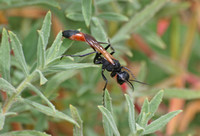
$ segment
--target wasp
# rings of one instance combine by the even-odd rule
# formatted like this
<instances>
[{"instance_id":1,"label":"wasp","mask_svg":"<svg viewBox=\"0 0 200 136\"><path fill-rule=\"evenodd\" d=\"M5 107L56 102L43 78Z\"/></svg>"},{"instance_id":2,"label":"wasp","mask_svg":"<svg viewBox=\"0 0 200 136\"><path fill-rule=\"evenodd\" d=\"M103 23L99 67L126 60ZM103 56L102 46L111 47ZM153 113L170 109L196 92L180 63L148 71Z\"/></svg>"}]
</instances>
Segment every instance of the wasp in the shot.
<instances>
[{"instance_id":1,"label":"wasp","mask_svg":"<svg viewBox=\"0 0 200 136\"><path fill-rule=\"evenodd\" d=\"M104 74L105 70L109 72L111 77L115 77L115 75L117 79L117 83L121 85L124 83L127 83L134 91L134 87L131 81L137 82L143 84L147 84L137 80L136 79L133 73L126 67L121 65L119 61L112 56L115 52L114 48L111 45L109 41L108 40L108 45L104 48L99 44L105 44L107 43L99 42L96 40L91 36L87 34L85 34L75 30L65 30L67 31L63 31L63 36L72 40L80 41L84 41L88 43L94 50L94 52L86 53L88 54L78 55L63 55L61 58L64 56L79 57L83 57L91 54L96 53L95 58L94 56L93 63L96 64L100 64L102 65L102 69L101 73L102 77L105 82L105 84L103 90L103 105L104 103L104 98L105 90L107 86L108 81L105 75ZM110 53L107 52L108 47L112 49L112 52ZM131 75L134 79L130 79L130 73Z\"/></svg>"}]
</instances>

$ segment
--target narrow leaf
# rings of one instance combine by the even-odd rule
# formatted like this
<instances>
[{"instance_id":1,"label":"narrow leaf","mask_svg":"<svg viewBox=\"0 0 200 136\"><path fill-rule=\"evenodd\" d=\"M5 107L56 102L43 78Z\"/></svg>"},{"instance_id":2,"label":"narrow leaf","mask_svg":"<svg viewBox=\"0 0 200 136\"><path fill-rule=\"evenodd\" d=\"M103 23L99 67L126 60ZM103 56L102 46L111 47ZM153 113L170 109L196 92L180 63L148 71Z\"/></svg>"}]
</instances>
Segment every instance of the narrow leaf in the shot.
<instances>
[{"instance_id":1,"label":"narrow leaf","mask_svg":"<svg viewBox=\"0 0 200 136\"><path fill-rule=\"evenodd\" d=\"M45 55L45 46L43 34L42 35L43 32L38 30L39 37L38 41L37 50L37 67L39 68L43 68L45 63L45 58L46 60Z\"/></svg>"},{"instance_id":2,"label":"narrow leaf","mask_svg":"<svg viewBox=\"0 0 200 136\"><path fill-rule=\"evenodd\" d=\"M7 112L6 111L5 116L16 116L18 114L15 112Z\"/></svg>"},{"instance_id":3,"label":"narrow leaf","mask_svg":"<svg viewBox=\"0 0 200 136\"><path fill-rule=\"evenodd\" d=\"M82 0L82 12L87 28L89 26L92 15L92 0Z\"/></svg>"},{"instance_id":4,"label":"narrow leaf","mask_svg":"<svg viewBox=\"0 0 200 136\"><path fill-rule=\"evenodd\" d=\"M134 30L148 21L163 7L169 0L154 0L151 4L147 6L142 10L135 15L123 26L122 26L115 36L113 37L111 41L113 42L111 43L115 43L119 41L120 40L124 40L120 37L125 37L125 36L130 34L131 32L136 31Z\"/></svg>"},{"instance_id":5,"label":"narrow leaf","mask_svg":"<svg viewBox=\"0 0 200 136\"><path fill-rule=\"evenodd\" d=\"M146 63L144 62L142 62L139 73L137 76L137 80L145 83L144 80L145 82L146 73L147 75L147 70ZM141 86L149 86L147 85L142 84L136 83L135 82L134 87L136 91L138 87ZM148 83L147 82L147 84L148 84Z\"/></svg>"},{"instance_id":6,"label":"narrow leaf","mask_svg":"<svg viewBox=\"0 0 200 136\"><path fill-rule=\"evenodd\" d=\"M136 132L136 127L135 116L135 112L133 102L130 97L130 95L129 97L126 93L125 96L128 106L128 117L129 127L131 131L132 134L135 134Z\"/></svg>"},{"instance_id":7,"label":"narrow leaf","mask_svg":"<svg viewBox=\"0 0 200 136\"><path fill-rule=\"evenodd\" d=\"M146 127L150 117L151 117L151 113L150 112L144 113L146 112L142 112L141 115L142 115L141 118L140 123L139 121L140 125L139 123L140 126L145 128Z\"/></svg>"},{"instance_id":8,"label":"narrow leaf","mask_svg":"<svg viewBox=\"0 0 200 136\"><path fill-rule=\"evenodd\" d=\"M60 86L61 83L75 75L77 72L72 70L68 71L66 71L60 72L54 75L48 82L45 89L44 93L47 98L52 95L55 94L56 89Z\"/></svg>"},{"instance_id":9,"label":"narrow leaf","mask_svg":"<svg viewBox=\"0 0 200 136\"><path fill-rule=\"evenodd\" d=\"M12 8L21 7L29 6L38 5L44 4L47 5L58 8L60 8L60 5L54 0L33 0L35 1L30 0L22 1L24 2L12 0L13 1L9 4L1 4L0 7L1 10L4 9ZM6 2L9 0L5 0Z\"/></svg>"},{"instance_id":10,"label":"narrow leaf","mask_svg":"<svg viewBox=\"0 0 200 136\"><path fill-rule=\"evenodd\" d=\"M5 115L1 113L0 114L0 130L2 130L4 125L5 119Z\"/></svg>"},{"instance_id":11,"label":"narrow leaf","mask_svg":"<svg viewBox=\"0 0 200 136\"><path fill-rule=\"evenodd\" d=\"M104 102L106 110L107 108L111 113L112 115L113 113L112 102L112 98L111 98L109 93L107 89L105 91L105 96L104 97L105 101Z\"/></svg>"},{"instance_id":12,"label":"narrow leaf","mask_svg":"<svg viewBox=\"0 0 200 136\"><path fill-rule=\"evenodd\" d=\"M62 32L59 32L51 47L49 49L47 53L47 60L46 64L48 64L50 62L59 55L60 48L62 43L61 39L62 37Z\"/></svg>"},{"instance_id":13,"label":"narrow leaf","mask_svg":"<svg viewBox=\"0 0 200 136\"><path fill-rule=\"evenodd\" d=\"M33 130L25 130L23 131L14 131L6 133L0 134L0 136L52 136L48 134L47 134L44 132L37 131Z\"/></svg>"},{"instance_id":14,"label":"narrow leaf","mask_svg":"<svg viewBox=\"0 0 200 136\"><path fill-rule=\"evenodd\" d=\"M121 14L113 12L102 12L104 13L100 13L97 17L107 20L114 21L128 21L128 17L125 16Z\"/></svg>"},{"instance_id":15,"label":"narrow leaf","mask_svg":"<svg viewBox=\"0 0 200 136\"><path fill-rule=\"evenodd\" d=\"M28 99L24 99L24 102L30 105L40 112L41 112L49 116L53 116L52 117L68 121L69 122L73 123L73 124L78 126L79 127L80 127L76 121L69 116L59 111L58 110L54 111L50 108L46 106L40 104L29 100Z\"/></svg>"},{"instance_id":16,"label":"narrow leaf","mask_svg":"<svg viewBox=\"0 0 200 136\"><path fill-rule=\"evenodd\" d=\"M43 73L38 69L36 71L39 73L40 77L40 85L41 85L45 84L48 80L44 77Z\"/></svg>"},{"instance_id":17,"label":"narrow leaf","mask_svg":"<svg viewBox=\"0 0 200 136\"><path fill-rule=\"evenodd\" d=\"M112 115L113 115L113 111L111 99L109 92L108 93L107 88L104 93L105 93L104 100L105 100L104 103L105 104L105 108L109 110ZM107 120L105 116L103 116L103 125L104 131L106 136L113 136L113 131L110 125L109 126L109 122L107 122Z\"/></svg>"},{"instance_id":18,"label":"narrow leaf","mask_svg":"<svg viewBox=\"0 0 200 136\"><path fill-rule=\"evenodd\" d=\"M147 98L146 98L142 106L142 108L138 117L137 121L140 126L144 126L142 125L143 123L142 124L143 121L145 116L143 115L149 112L149 102ZM149 120L144 121L146 122Z\"/></svg>"},{"instance_id":19,"label":"narrow leaf","mask_svg":"<svg viewBox=\"0 0 200 136\"><path fill-rule=\"evenodd\" d=\"M189 89L172 88L171 88L168 88L164 90L164 97L167 98L179 98L189 100L195 99L199 99L200 97L200 91Z\"/></svg>"},{"instance_id":20,"label":"narrow leaf","mask_svg":"<svg viewBox=\"0 0 200 136\"><path fill-rule=\"evenodd\" d=\"M179 110L178 111L174 111L162 116L156 120L151 123L151 124L146 127L144 132L142 133L144 134L148 134L153 133L158 130L162 128L164 126L174 117L181 112L183 111Z\"/></svg>"},{"instance_id":21,"label":"narrow leaf","mask_svg":"<svg viewBox=\"0 0 200 136\"><path fill-rule=\"evenodd\" d=\"M31 89L41 98L51 107L54 112L56 111L55 106L43 95L41 91L34 86L32 84L28 83L28 87Z\"/></svg>"},{"instance_id":22,"label":"narrow leaf","mask_svg":"<svg viewBox=\"0 0 200 136\"><path fill-rule=\"evenodd\" d=\"M44 49L46 49L46 48L50 34L51 28L51 13L49 10L48 13L47 13L43 22L43 24L41 29L42 35L43 33L44 43Z\"/></svg>"},{"instance_id":23,"label":"narrow leaf","mask_svg":"<svg viewBox=\"0 0 200 136\"><path fill-rule=\"evenodd\" d=\"M61 65L57 65L49 66L47 70L48 71L52 71L56 72L59 71L68 70L75 69L73 70L78 69L90 67L97 67L97 66L91 63L68 63Z\"/></svg>"},{"instance_id":24,"label":"narrow leaf","mask_svg":"<svg viewBox=\"0 0 200 136\"><path fill-rule=\"evenodd\" d=\"M16 90L9 82L2 78L0 78L0 90L7 92L12 92L10 93L16 92Z\"/></svg>"},{"instance_id":25,"label":"narrow leaf","mask_svg":"<svg viewBox=\"0 0 200 136\"><path fill-rule=\"evenodd\" d=\"M113 117L110 111L108 111L105 107L101 106L98 106L98 107L102 113L103 115L103 117L104 115L107 122L108 122L113 131L113 132L116 136L120 136L120 134L118 130Z\"/></svg>"},{"instance_id":26,"label":"narrow leaf","mask_svg":"<svg viewBox=\"0 0 200 136\"><path fill-rule=\"evenodd\" d=\"M29 74L29 73L26 61L25 60L24 54L23 53L22 46L19 40L15 34L13 32L9 31L10 41L11 39L11 45L14 52L15 57L20 65L22 69L26 76Z\"/></svg>"},{"instance_id":27,"label":"narrow leaf","mask_svg":"<svg viewBox=\"0 0 200 136\"><path fill-rule=\"evenodd\" d=\"M82 14L80 13L70 12L72 13L69 13L65 16L68 18L75 21L84 21L84 18Z\"/></svg>"},{"instance_id":28,"label":"narrow leaf","mask_svg":"<svg viewBox=\"0 0 200 136\"><path fill-rule=\"evenodd\" d=\"M156 46L162 49L165 49L166 48L166 44L165 43L161 38L162 37L160 37L154 32L148 31L150 32L144 33L146 34L142 36L149 42L150 43L151 43Z\"/></svg>"},{"instance_id":29,"label":"narrow leaf","mask_svg":"<svg viewBox=\"0 0 200 136\"><path fill-rule=\"evenodd\" d=\"M139 135L144 132L144 128L140 126L140 125L136 123L136 128L138 136Z\"/></svg>"},{"instance_id":30,"label":"narrow leaf","mask_svg":"<svg viewBox=\"0 0 200 136\"><path fill-rule=\"evenodd\" d=\"M74 106L70 105L70 111L73 119L78 123L80 127L74 126L73 132L73 136L83 136L83 122L80 117L80 115L79 115L77 110Z\"/></svg>"},{"instance_id":31,"label":"narrow leaf","mask_svg":"<svg viewBox=\"0 0 200 136\"><path fill-rule=\"evenodd\" d=\"M106 33L104 29L102 23L104 22L100 22L102 21L95 17L92 18L91 29L91 33L95 38L97 41L103 42L107 42L108 38Z\"/></svg>"},{"instance_id":32,"label":"narrow leaf","mask_svg":"<svg viewBox=\"0 0 200 136\"><path fill-rule=\"evenodd\" d=\"M138 10L139 9L141 8L140 2L137 1L139 0L133 0L131 1L134 8Z\"/></svg>"},{"instance_id":33,"label":"narrow leaf","mask_svg":"<svg viewBox=\"0 0 200 136\"><path fill-rule=\"evenodd\" d=\"M151 115L149 118L149 119L154 116L154 114L157 110L162 100L164 92L163 90L159 91L153 98L150 102L149 105L149 111Z\"/></svg>"},{"instance_id":34,"label":"narrow leaf","mask_svg":"<svg viewBox=\"0 0 200 136\"><path fill-rule=\"evenodd\" d=\"M10 47L8 39L8 35L6 29L4 28L3 27L2 38L0 50L0 62L1 76L6 80L9 82L10 82Z\"/></svg>"},{"instance_id":35,"label":"narrow leaf","mask_svg":"<svg viewBox=\"0 0 200 136\"><path fill-rule=\"evenodd\" d=\"M99 0L101 1L96 1L95 4L99 6L99 5L103 5L108 3L114 0Z\"/></svg>"}]
</instances>

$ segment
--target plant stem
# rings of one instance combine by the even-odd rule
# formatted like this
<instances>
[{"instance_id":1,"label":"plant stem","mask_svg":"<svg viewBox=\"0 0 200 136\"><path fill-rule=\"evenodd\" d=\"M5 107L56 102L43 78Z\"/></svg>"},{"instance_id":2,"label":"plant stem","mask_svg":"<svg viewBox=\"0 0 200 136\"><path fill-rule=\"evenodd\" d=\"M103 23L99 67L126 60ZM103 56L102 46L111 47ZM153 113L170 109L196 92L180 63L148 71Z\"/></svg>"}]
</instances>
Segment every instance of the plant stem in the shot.
<instances>
[{"instance_id":1,"label":"plant stem","mask_svg":"<svg viewBox=\"0 0 200 136\"><path fill-rule=\"evenodd\" d=\"M35 76L35 72L36 74L35 70L34 72L25 78L23 82L21 82L21 84L17 87L16 92L17 93L13 93L10 98L7 99L3 107L3 114L4 114L8 111L18 95L24 90L28 82L29 84L31 81Z\"/></svg>"}]
</instances>

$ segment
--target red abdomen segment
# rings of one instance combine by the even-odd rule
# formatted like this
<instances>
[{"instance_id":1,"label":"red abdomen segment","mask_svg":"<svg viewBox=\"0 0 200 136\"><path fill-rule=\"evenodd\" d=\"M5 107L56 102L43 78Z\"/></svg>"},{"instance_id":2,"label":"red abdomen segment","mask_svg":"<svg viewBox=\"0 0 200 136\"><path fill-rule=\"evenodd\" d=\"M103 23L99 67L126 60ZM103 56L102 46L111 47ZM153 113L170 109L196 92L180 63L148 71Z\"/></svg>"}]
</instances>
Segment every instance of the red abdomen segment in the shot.
<instances>
[{"instance_id":1,"label":"red abdomen segment","mask_svg":"<svg viewBox=\"0 0 200 136\"><path fill-rule=\"evenodd\" d=\"M69 38L69 39L79 41L84 41L85 42L86 41L83 33L79 32L81 33L76 33L78 34L73 35L70 37Z\"/></svg>"}]
</instances>

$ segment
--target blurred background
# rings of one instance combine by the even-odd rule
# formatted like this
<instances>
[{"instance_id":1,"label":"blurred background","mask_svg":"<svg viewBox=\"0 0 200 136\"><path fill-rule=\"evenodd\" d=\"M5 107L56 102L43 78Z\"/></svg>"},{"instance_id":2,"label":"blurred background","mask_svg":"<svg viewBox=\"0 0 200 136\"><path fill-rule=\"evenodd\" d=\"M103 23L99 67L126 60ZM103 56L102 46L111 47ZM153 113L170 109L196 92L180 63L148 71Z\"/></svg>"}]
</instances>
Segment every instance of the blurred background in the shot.
<instances>
[{"instance_id":1,"label":"blurred background","mask_svg":"<svg viewBox=\"0 0 200 136\"><path fill-rule=\"evenodd\" d=\"M1 0L0 5L0 31L5 28L14 32L18 37L22 44L26 62L31 66L36 59L37 43L38 35L37 30L41 28L44 17L48 11L52 11L52 27L49 45L52 43L56 35L61 31L71 29L78 29L85 33L92 35L99 41L106 42L108 38L116 52L113 56L118 59L122 65L128 67L139 80L149 85L143 85L134 83L135 89L134 96L136 113L139 113L143 102L146 97L150 98L159 90L164 89L164 99L157 112L156 117L168 112L180 109L184 111L175 118L163 129L153 134L159 136L170 135L200 135L200 129L200 57L200 0L172 0L161 3L158 2L154 4L155 10L149 12L148 8L154 0L91 0L91 10L82 11L83 1L79 0L17 0ZM61 72L51 76L47 77L49 81L45 85L39 87L45 89L44 94L50 98L57 109L69 113L69 103L77 108L83 121L85 136L97 136L104 135L101 120L102 118L97 106L102 103L102 89L105 83L101 76L101 67L92 67L79 70L73 70L67 73ZM16 116L7 119L3 132L14 130L32 129L46 132L55 136L71 136L73 132L72 124L64 121L60 122L35 111L25 111ZM125 83L121 86L117 84L116 79L110 77L109 73L105 73L108 80L108 86L112 99L114 112L117 118L117 122L119 130L123 135L127 135L128 130L127 115L124 115L125 107L125 99L123 94L131 90ZM69 48L64 54L71 54L88 52L91 48L83 42L73 42L67 39L63 39L63 43L61 48ZM21 79L22 72L14 68L11 71L13 85L17 85ZM81 62L93 63L93 56L93 55L82 58L77 58L73 61L66 58L62 61ZM25 91L22 96L27 97L35 94ZM146 12L141 11L146 10Z\"/></svg>"}]
</instances>

